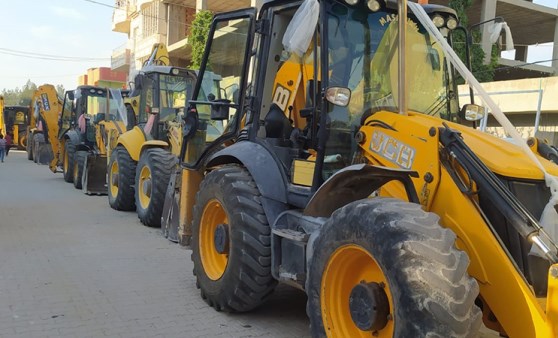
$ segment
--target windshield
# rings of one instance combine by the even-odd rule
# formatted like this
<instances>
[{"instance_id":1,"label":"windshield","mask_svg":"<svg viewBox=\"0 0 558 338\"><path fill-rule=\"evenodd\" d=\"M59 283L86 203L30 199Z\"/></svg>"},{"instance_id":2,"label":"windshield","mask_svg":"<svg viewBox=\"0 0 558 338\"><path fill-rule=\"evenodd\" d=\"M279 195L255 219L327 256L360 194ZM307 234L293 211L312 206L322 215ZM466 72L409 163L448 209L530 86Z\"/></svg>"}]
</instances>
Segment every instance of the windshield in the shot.
<instances>
[{"instance_id":1,"label":"windshield","mask_svg":"<svg viewBox=\"0 0 558 338\"><path fill-rule=\"evenodd\" d=\"M150 74L146 76L141 93L140 104L139 123L146 123L153 108L160 108L159 113L159 122L171 121L175 120L179 108L185 108L186 99L193 89L194 80L191 75L186 74L178 75ZM158 81L159 85L154 84Z\"/></svg>"},{"instance_id":2,"label":"windshield","mask_svg":"<svg viewBox=\"0 0 558 338\"><path fill-rule=\"evenodd\" d=\"M127 122L127 112L124 103L123 92L119 89L109 89L109 114L110 120L115 121L122 121L126 126Z\"/></svg>"},{"instance_id":3,"label":"windshield","mask_svg":"<svg viewBox=\"0 0 558 338\"><path fill-rule=\"evenodd\" d=\"M334 2L328 9L327 28L329 79L329 86L348 87L352 92L349 106L345 108L331 106L332 119L352 124L358 124L363 113L371 110L375 111L382 109L397 111L398 94L397 90L398 80L398 28L396 12L387 10L373 13L363 4L359 6L348 6ZM448 119L457 113L458 105L455 93L450 89L454 88L443 52L440 47L417 22L414 18L410 17L407 23L407 83L414 83L408 94L408 110Z\"/></svg>"},{"instance_id":4,"label":"windshield","mask_svg":"<svg viewBox=\"0 0 558 338\"><path fill-rule=\"evenodd\" d=\"M60 135L58 136L61 136L70 128L72 116L73 108L73 100L70 99L71 92L69 91L68 90L65 94L63 107L62 114L60 117L60 127L59 131Z\"/></svg>"}]
</instances>

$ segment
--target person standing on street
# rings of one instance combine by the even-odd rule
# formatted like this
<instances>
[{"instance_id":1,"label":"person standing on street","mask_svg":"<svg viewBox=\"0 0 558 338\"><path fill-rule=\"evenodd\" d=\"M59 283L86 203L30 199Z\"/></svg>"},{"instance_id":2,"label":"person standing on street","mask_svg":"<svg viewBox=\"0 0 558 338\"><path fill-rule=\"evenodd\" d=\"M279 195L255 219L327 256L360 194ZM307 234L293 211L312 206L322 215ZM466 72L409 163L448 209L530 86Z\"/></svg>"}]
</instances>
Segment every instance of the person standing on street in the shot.
<instances>
[{"instance_id":1,"label":"person standing on street","mask_svg":"<svg viewBox=\"0 0 558 338\"><path fill-rule=\"evenodd\" d=\"M0 160L3 164L4 160L4 159L7 143L2 134L0 134Z\"/></svg>"},{"instance_id":2,"label":"person standing on street","mask_svg":"<svg viewBox=\"0 0 558 338\"><path fill-rule=\"evenodd\" d=\"M6 145L5 156L7 157L9 153L9 151L12 145L12 135L11 137L10 133L7 133L5 137Z\"/></svg>"}]
</instances>

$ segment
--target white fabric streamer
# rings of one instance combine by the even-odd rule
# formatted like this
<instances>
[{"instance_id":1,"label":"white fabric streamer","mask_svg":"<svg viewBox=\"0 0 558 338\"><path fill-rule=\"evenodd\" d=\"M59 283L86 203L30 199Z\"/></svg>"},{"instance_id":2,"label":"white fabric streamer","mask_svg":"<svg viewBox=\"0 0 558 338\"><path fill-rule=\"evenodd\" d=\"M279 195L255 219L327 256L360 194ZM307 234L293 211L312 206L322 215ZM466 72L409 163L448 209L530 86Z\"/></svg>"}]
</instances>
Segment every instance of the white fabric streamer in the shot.
<instances>
[{"instance_id":1,"label":"white fabric streamer","mask_svg":"<svg viewBox=\"0 0 558 338\"><path fill-rule=\"evenodd\" d=\"M436 39L444 51L446 56L452 63L456 69L467 82L472 87L476 90L478 94L488 106L495 119L499 122L506 132L532 161L541 169L544 174L546 185L551 189L551 197L542 214L540 224L546 233L554 243L558 243L558 214L554 207L558 202L558 179L547 173L541 162L531 150L513 125L463 63L434 25L422 7L418 3L409 2L408 5L411 10L432 37ZM533 245L531 252L544 257L541 251ZM544 237L540 238L544 241Z\"/></svg>"},{"instance_id":2,"label":"white fabric streamer","mask_svg":"<svg viewBox=\"0 0 558 338\"><path fill-rule=\"evenodd\" d=\"M319 5L318 0L305 0L294 15L285 32L282 42L285 51L295 53L297 56L302 57L308 48L315 30L318 21L319 11Z\"/></svg>"}]
</instances>

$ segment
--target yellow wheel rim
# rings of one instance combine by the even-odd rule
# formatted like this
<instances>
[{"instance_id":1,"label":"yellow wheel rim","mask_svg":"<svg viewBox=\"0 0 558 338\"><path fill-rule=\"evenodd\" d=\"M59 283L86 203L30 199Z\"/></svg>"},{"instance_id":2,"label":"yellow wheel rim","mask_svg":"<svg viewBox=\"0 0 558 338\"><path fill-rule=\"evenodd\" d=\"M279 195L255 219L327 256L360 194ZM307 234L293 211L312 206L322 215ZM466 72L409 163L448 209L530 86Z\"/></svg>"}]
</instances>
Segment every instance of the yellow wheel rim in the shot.
<instances>
[{"instance_id":1,"label":"yellow wheel rim","mask_svg":"<svg viewBox=\"0 0 558 338\"><path fill-rule=\"evenodd\" d=\"M228 260L228 254L222 254L218 252L215 246L214 236L218 225L223 224L228 224L228 217L220 202L215 199L212 199L206 204L200 221L199 236L199 248L202 265L207 276L212 280L219 280L223 275L227 266Z\"/></svg>"},{"instance_id":2,"label":"yellow wheel rim","mask_svg":"<svg viewBox=\"0 0 558 338\"><path fill-rule=\"evenodd\" d=\"M74 180L77 180L78 178L78 165L79 165L77 161L74 160L73 174Z\"/></svg>"},{"instance_id":3,"label":"yellow wheel rim","mask_svg":"<svg viewBox=\"0 0 558 338\"><path fill-rule=\"evenodd\" d=\"M140 204L143 209L146 209L149 205L151 197L151 187L152 181L151 172L148 166L143 166L140 172L139 183L139 187L137 187L138 191Z\"/></svg>"},{"instance_id":4,"label":"yellow wheel rim","mask_svg":"<svg viewBox=\"0 0 558 338\"><path fill-rule=\"evenodd\" d=\"M67 152L64 152L64 156L63 167L65 173L69 172L69 161Z\"/></svg>"},{"instance_id":5,"label":"yellow wheel rim","mask_svg":"<svg viewBox=\"0 0 558 338\"><path fill-rule=\"evenodd\" d=\"M118 179L118 175L119 169L117 161L113 161L113 162L109 171L109 183L111 194L115 198L118 194L118 186L119 182L117 181Z\"/></svg>"},{"instance_id":6,"label":"yellow wheel rim","mask_svg":"<svg viewBox=\"0 0 558 338\"><path fill-rule=\"evenodd\" d=\"M349 303L351 292L356 285L362 282L384 284L387 297L389 302L390 314L393 315L393 301L386 278L380 267L367 250L354 244L338 247L328 261L323 274L320 289L320 298L323 323L328 337L371 337L373 332L360 330L353 321L349 307ZM388 321L384 328L376 332L375 337L393 337L394 331L394 319Z\"/></svg>"}]
</instances>

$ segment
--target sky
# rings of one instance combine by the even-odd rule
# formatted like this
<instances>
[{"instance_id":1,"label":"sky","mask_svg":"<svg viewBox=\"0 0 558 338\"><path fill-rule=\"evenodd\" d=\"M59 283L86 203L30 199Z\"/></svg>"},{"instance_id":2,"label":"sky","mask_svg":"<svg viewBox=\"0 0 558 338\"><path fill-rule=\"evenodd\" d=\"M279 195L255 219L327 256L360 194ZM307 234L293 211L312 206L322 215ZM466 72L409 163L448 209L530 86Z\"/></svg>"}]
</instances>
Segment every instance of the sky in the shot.
<instances>
[{"instance_id":1,"label":"sky","mask_svg":"<svg viewBox=\"0 0 558 338\"><path fill-rule=\"evenodd\" d=\"M22 88L29 79L37 85L48 83L55 85L61 84L67 89L75 88L79 76L86 73L88 68L103 67L110 67L110 58L113 50L123 45L127 40L127 34L112 31L112 17L114 0L95 0L95 2L107 4L105 6L85 0L28 0L26 1L3 1L2 16L0 23L0 90ZM47 59L64 58L72 60L47 60ZM24 55L16 56L12 54Z\"/></svg>"},{"instance_id":2,"label":"sky","mask_svg":"<svg viewBox=\"0 0 558 338\"><path fill-rule=\"evenodd\" d=\"M48 83L55 85L61 84L67 89L76 88L78 76L86 73L88 68L101 67L110 67L110 58L113 50L123 45L127 39L127 34L112 31L112 17L114 1L108 0L28 0L26 1L3 1L2 16L0 23L0 90L22 88L29 79L37 85ZM552 59L552 44L547 44L529 48L528 62ZM535 3L557 9L557 0L534 0ZM64 58L67 60L50 60Z\"/></svg>"}]
</instances>

